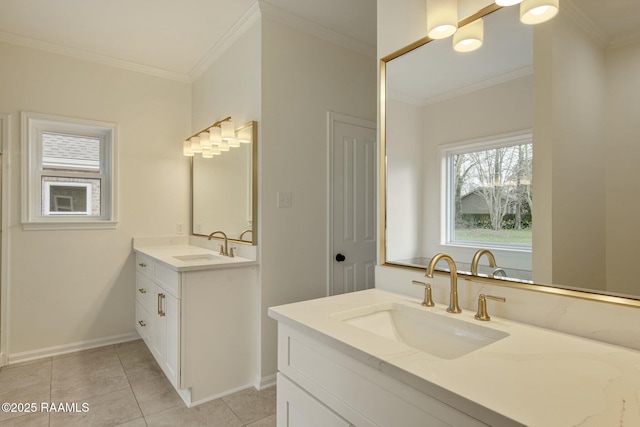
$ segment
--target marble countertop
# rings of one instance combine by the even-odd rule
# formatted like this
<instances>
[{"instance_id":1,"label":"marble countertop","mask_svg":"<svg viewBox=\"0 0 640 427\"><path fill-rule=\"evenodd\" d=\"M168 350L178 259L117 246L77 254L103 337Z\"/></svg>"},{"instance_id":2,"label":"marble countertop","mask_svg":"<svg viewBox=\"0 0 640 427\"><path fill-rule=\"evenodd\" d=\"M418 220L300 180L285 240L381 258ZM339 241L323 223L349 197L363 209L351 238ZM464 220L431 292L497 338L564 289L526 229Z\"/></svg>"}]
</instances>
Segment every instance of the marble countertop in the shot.
<instances>
[{"instance_id":1,"label":"marble countertop","mask_svg":"<svg viewBox=\"0 0 640 427\"><path fill-rule=\"evenodd\" d=\"M269 308L269 314L272 318L303 331L372 367L471 415L487 422L486 414L480 408L484 408L509 420L529 426L640 426L640 352L498 318L493 315L490 322L480 322L474 319L475 312L467 310L460 314L446 313L446 306L422 307L418 299L374 289ZM508 333L507 337L455 359L442 359L343 322L336 313L387 302L407 304L444 316L448 316Z\"/></svg>"},{"instance_id":2,"label":"marble countertop","mask_svg":"<svg viewBox=\"0 0 640 427\"><path fill-rule=\"evenodd\" d=\"M186 271L192 271L219 268L239 267L257 264L254 260L237 256L233 257L223 256L219 256L219 252L196 246L185 244L174 244L167 245L134 246L134 251L141 254L148 256L166 265L170 268L179 272ZM193 257L195 258L182 260L175 257ZM198 256L206 256L210 258L198 258Z\"/></svg>"}]
</instances>

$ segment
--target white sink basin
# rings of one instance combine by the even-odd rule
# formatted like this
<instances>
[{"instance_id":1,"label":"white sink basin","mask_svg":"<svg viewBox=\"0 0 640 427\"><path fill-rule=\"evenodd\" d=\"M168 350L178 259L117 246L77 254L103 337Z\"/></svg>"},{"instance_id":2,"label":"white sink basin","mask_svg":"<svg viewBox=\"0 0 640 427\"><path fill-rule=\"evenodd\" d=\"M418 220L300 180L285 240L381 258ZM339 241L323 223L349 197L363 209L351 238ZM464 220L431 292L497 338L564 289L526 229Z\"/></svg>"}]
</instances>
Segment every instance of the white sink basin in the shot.
<instances>
[{"instance_id":1,"label":"white sink basin","mask_svg":"<svg viewBox=\"0 0 640 427\"><path fill-rule=\"evenodd\" d=\"M215 255L211 254L192 254L190 255L181 255L173 256L173 258L175 258L181 261L208 261L219 260L223 258L220 256Z\"/></svg>"},{"instance_id":2,"label":"white sink basin","mask_svg":"<svg viewBox=\"0 0 640 427\"><path fill-rule=\"evenodd\" d=\"M458 319L452 314L438 314L419 307L413 307L395 303L384 303L333 314L333 317L343 321L348 324L387 339L402 343L421 351L443 359L454 359L491 344L508 336L508 333Z\"/></svg>"}]
</instances>

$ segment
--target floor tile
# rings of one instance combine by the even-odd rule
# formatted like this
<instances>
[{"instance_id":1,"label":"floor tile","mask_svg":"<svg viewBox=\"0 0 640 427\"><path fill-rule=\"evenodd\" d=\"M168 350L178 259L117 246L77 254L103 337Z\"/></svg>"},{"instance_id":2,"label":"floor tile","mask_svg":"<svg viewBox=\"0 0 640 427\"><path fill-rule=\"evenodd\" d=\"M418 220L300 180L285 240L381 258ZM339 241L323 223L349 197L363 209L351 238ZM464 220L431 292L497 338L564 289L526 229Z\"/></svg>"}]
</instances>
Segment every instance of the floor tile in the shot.
<instances>
[{"instance_id":1,"label":"floor tile","mask_svg":"<svg viewBox=\"0 0 640 427\"><path fill-rule=\"evenodd\" d=\"M154 359L138 367L126 369L126 373L127 377L132 386L134 386L148 382L157 381L163 379L167 379L165 375L158 364L156 363L155 359Z\"/></svg>"},{"instance_id":2,"label":"floor tile","mask_svg":"<svg viewBox=\"0 0 640 427\"><path fill-rule=\"evenodd\" d=\"M143 340L138 340L122 344L120 344L115 347L116 351L125 370L132 369L136 369L144 366L155 360Z\"/></svg>"},{"instance_id":3,"label":"floor tile","mask_svg":"<svg viewBox=\"0 0 640 427\"><path fill-rule=\"evenodd\" d=\"M276 427L277 425L276 414L274 414L270 416L262 419L250 424L247 424L247 427Z\"/></svg>"},{"instance_id":4,"label":"floor tile","mask_svg":"<svg viewBox=\"0 0 640 427\"><path fill-rule=\"evenodd\" d=\"M51 386L51 399L55 402L76 402L90 397L123 389L131 389L124 371L121 367L119 369L109 370L97 370L89 372L85 374L60 378L53 378Z\"/></svg>"},{"instance_id":5,"label":"floor tile","mask_svg":"<svg viewBox=\"0 0 640 427\"><path fill-rule=\"evenodd\" d=\"M86 399L89 406L88 412L74 413L50 413L50 427L73 427L77 426L82 427L90 426L95 427L101 427L114 426L138 419L143 417L134 395L130 388L99 395Z\"/></svg>"},{"instance_id":6,"label":"floor tile","mask_svg":"<svg viewBox=\"0 0 640 427\"><path fill-rule=\"evenodd\" d=\"M142 412L146 416L172 408L179 406L186 406L167 378L161 378L148 382L140 383L132 386L135 395Z\"/></svg>"},{"instance_id":7,"label":"floor tile","mask_svg":"<svg viewBox=\"0 0 640 427\"><path fill-rule=\"evenodd\" d=\"M225 402L244 424L248 424L262 419L274 414L276 411L276 387L272 387L259 391L254 388L246 389L221 398Z\"/></svg>"},{"instance_id":8,"label":"floor tile","mask_svg":"<svg viewBox=\"0 0 640 427\"><path fill-rule=\"evenodd\" d=\"M0 427L49 427L49 413L34 413L32 414L24 414L18 417L9 419L9 420L0 421Z\"/></svg>"},{"instance_id":9,"label":"floor tile","mask_svg":"<svg viewBox=\"0 0 640 427\"><path fill-rule=\"evenodd\" d=\"M240 421L223 401L217 399L192 408L180 407L171 409L146 417L148 427L171 427L180 426L199 427L203 426L222 427L243 427L244 424Z\"/></svg>"},{"instance_id":10,"label":"floor tile","mask_svg":"<svg viewBox=\"0 0 640 427\"><path fill-rule=\"evenodd\" d=\"M33 384L38 384L46 381L50 381L52 376L52 361L49 359L41 362L30 362L7 366L0 368L0 383L3 391L26 386Z\"/></svg>"},{"instance_id":11,"label":"floor tile","mask_svg":"<svg viewBox=\"0 0 640 427\"><path fill-rule=\"evenodd\" d=\"M39 406L41 402L50 402L50 394L51 380L45 380L39 383L28 383L22 386L14 386L11 388L6 388L4 382L0 382L0 402L3 403L34 403ZM23 412L8 412L0 411L0 421L4 421L10 419L20 417L26 414Z\"/></svg>"},{"instance_id":12,"label":"floor tile","mask_svg":"<svg viewBox=\"0 0 640 427\"><path fill-rule=\"evenodd\" d=\"M85 376L91 373L96 373L104 371L122 371L122 366L119 358L113 346L110 346L101 350L95 350L83 352L61 358L54 358L52 368L52 377L54 380Z\"/></svg>"}]
</instances>

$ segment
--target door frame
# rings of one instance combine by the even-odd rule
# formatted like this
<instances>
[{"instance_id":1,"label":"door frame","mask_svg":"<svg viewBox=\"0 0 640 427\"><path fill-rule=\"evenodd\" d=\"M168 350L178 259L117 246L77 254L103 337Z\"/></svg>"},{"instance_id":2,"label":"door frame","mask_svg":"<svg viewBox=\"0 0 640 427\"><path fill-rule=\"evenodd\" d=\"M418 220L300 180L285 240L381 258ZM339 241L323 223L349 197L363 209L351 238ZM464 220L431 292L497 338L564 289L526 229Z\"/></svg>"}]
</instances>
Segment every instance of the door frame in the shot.
<instances>
[{"instance_id":1,"label":"door frame","mask_svg":"<svg viewBox=\"0 0 640 427\"><path fill-rule=\"evenodd\" d=\"M7 114L0 114L0 147L1 169L0 205L1 217L0 262L0 366L6 365L8 361L8 357L9 353L8 348L9 339L8 335L9 331L8 325L9 313L9 284L8 263L9 221L8 202L10 194L9 188L10 156L9 144L10 132L10 121L11 115Z\"/></svg>"},{"instance_id":2,"label":"door frame","mask_svg":"<svg viewBox=\"0 0 640 427\"><path fill-rule=\"evenodd\" d=\"M333 248L333 182L333 153L333 133L336 122L373 129L377 133L377 125L376 121L361 118L331 111L327 111L327 234L327 261L326 269L327 273L326 296L333 295L333 263L334 259ZM378 158L379 147L376 143L376 149L375 158ZM376 177L375 181L377 186L378 169L375 170Z\"/></svg>"}]
</instances>

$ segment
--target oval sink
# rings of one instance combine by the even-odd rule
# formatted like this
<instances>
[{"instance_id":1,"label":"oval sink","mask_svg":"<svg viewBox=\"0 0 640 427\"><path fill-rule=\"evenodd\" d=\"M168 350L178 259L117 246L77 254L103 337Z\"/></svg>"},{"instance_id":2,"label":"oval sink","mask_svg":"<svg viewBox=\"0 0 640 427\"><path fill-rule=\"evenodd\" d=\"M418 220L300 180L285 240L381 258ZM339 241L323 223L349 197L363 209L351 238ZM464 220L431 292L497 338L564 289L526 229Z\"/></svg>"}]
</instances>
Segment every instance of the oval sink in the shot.
<instances>
[{"instance_id":1,"label":"oval sink","mask_svg":"<svg viewBox=\"0 0 640 427\"><path fill-rule=\"evenodd\" d=\"M220 256L215 255L211 254L193 254L189 255L180 255L174 256L172 257L181 261L208 261L219 260L223 258Z\"/></svg>"},{"instance_id":2,"label":"oval sink","mask_svg":"<svg viewBox=\"0 0 640 427\"><path fill-rule=\"evenodd\" d=\"M383 303L344 312L336 313L332 316L348 324L377 335L381 337L405 344L413 348L443 359L454 359L484 347L508 336L508 333L497 330L484 326L471 323L446 315L438 314L420 308L416 308L395 303Z\"/></svg>"}]
</instances>

